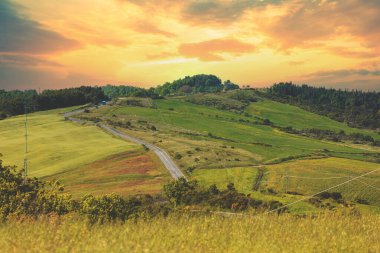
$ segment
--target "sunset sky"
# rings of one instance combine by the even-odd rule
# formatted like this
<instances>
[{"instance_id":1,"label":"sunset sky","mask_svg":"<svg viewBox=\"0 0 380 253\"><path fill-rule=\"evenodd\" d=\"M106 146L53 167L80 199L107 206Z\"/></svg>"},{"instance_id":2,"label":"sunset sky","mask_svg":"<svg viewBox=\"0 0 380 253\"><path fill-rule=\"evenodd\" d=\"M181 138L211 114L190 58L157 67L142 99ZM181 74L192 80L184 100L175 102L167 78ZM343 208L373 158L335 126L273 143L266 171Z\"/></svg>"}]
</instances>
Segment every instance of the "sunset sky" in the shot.
<instances>
[{"instance_id":1,"label":"sunset sky","mask_svg":"<svg viewBox=\"0 0 380 253\"><path fill-rule=\"evenodd\" d=\"M275 82L288 81L329 87L380 90L380 0L308 0L303 1L283 0L247 0L235 1L227 0L183 1L165 0L0 0L0 89L39 89L70 87L82 85L125 84L147 87L154 86L189 75L204 73L217 75L224 80L229 79L235 83L257 87L269 86Z\"/></svg>"}]
</instances>

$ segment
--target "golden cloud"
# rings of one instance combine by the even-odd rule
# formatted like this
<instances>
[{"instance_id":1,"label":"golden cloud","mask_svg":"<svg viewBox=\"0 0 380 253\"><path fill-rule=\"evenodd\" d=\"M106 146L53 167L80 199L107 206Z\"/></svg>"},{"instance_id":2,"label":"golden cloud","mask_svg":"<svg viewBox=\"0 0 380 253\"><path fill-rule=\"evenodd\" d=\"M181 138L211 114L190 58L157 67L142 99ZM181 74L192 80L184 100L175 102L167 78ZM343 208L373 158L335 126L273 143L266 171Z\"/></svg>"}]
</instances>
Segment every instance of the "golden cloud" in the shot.
<instances>
[{"instance_id":1,"label":"golden cloud","mask_svg":"<svg viewBox=\"0 0 380 253\"><path fill-rule=\"evenodd\" d=\"M182 44L179 48L179 53L186 57L193 58L197 58L202 61L220 61L225 59L219 54L225 53L233 55L240 55L240 54L253 52L256 48L251 44L242 42L238 40L225 38L223 39L217 39L195 43L188 43Z\"/></svg>"}]
</instances>

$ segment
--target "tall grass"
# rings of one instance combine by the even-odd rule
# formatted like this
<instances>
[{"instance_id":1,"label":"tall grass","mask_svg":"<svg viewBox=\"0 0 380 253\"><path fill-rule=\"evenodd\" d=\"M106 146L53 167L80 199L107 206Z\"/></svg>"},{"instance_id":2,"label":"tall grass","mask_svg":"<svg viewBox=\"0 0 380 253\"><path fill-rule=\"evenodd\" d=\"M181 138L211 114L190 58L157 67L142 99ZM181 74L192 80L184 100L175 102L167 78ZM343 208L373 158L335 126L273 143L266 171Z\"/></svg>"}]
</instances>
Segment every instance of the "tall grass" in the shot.
<instances>
[{"instance_id":1,"label":"tall grass","mask_svg":"<svg viewBox=\"0 0 380 253\"><path fill-rule=\"evenodd\" d=\"M150 220L129 221L124 224L107 224L90 226L85 222L75 218L53 219L25 222L11 222L0 225L0 252L7 252L380 252L380 215L367 215L359 216L334 213L336 214L322 214L316 217L300 218L288 215L276 216L236 217L225 217L210 215L173 215L166 218L157 218Z\"/></svg>"}]
</instances>

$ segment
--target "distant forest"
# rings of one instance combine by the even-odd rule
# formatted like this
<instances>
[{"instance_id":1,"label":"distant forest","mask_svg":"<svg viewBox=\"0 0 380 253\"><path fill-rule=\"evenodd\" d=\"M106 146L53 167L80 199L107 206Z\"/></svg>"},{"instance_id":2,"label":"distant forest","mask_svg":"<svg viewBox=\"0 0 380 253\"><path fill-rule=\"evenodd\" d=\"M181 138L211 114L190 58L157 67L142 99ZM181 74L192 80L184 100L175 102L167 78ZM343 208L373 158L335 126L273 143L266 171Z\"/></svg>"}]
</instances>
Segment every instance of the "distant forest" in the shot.
<instances>
[{"instance_id":1,"label":"distant forest","mask_svg":"<svg viewBox=\"0 0 380 253\"><path fill-rule=\"evenodd\" d=\"M295 105L318 114L326 116L337 121L344 122L352 127L361 128L376 129L380 128L380 92L374 92L352 91L311 87L306 85L298 86L291 83L280 83L274 85L269 89L267 94L271 99L290 104Z\"/></svg>"},{"instance_id":2,"label":"distant forest","mask_svg":"<svg viewBox=\"0 0 380 253\"><path fill-rule=\"evenodd\" d=\"M0 120L9 116L24 114L26 110L29 112L59 108L86 104L87 103L96 103L107 98L101 88L97 87L81 86L83 87L54 90L45 90L39 94L34 90L29 90L21 91L17 90L13 91L8 91L0 90Z\"/></svg>"}]
</instances>

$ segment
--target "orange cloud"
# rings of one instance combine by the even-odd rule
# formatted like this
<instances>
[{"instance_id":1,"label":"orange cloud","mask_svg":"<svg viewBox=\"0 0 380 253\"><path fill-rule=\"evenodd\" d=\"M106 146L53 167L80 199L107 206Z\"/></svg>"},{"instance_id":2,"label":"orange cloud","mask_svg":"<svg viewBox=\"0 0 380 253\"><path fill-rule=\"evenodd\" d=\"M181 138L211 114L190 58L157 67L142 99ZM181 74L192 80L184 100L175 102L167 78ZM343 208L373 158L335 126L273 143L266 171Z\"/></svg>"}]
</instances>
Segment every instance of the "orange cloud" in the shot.
<instances>
[{"instance_id":1,"label":"orange cloud","mask_svg":"<svg viewBox=\"0 0 380 253\"><path fill-rule=\"evenodd\" d=\"M163 53L150 54L146 55L146 59L152 60L165 59L176 56L179 54L172 52L161 52Z\"/></svg>"},{"instance_id":2,"label":"orange cloud","mask_svg":"<svg viewBox=\"0 0 380 253\"><path fill-rule=\"evenodd\" d=\"M175 34L168 31L163 30L152 24L148 22L144 21L139 21L141 22L138 22L131 27L134 31L141 33L157 35L160 35L168 37L175 37Z\"/></svg>"},{"instance_id":3,"label":"orange cloud","mask_svg":"<svg viewBox=\"0 0 380 253\"><path fill-rule=\"evenodd\" d=\"M261 19L259 22L259 30L268 37L272 44L278 46L284 50L295 48L322 48L332 51L335 49L336 54L352 57L372 57L380 54L380 47L378 43L380 39L380 29L377 28L380 23L380 2L376 1L344 0L346 1L329 1L319 0L313 1L309 0L307 1L291 1L284 3L281 7L283 12L270 18ZM372 50L372 53L364 50L351 50L353 42L362 48ZM336 40L340 41L340 47L330 45Z\"/></svg>"},{"instance_id":4,"label":"orange cloud","mask_svg":"<svg viewBox=\"0 0 380 253\"><path fill-rule=\"evenodd\" d=\"M283 0L268 0L264 1L252 0L242 0L238 1L228 0L206 0L202 1L183 1L184 5L182 11L182 15L185 22L189 21L194 24L201 25L224 25L239 22L243 15L248 11L252 9L262 8L267 6L280 4Z\"/></svg>"},{"instance_id":5,"label":"orange cloud","mask_svg":"<svg viewBox=\"0 0 380 253\"><path fill-rule=\"evenodd\" d=\"M188 43L182 44L179 48L179 53L186 57L193 58L197 58L202 61L220 61L225 59L219 54L226 53L234 55L239 55L245 53L253 52L255 50L255 46L251 45L252 44L242 42L234 39L215 39L213 40L205 41L197 43Z\"/></svg>"}]
</instances>

